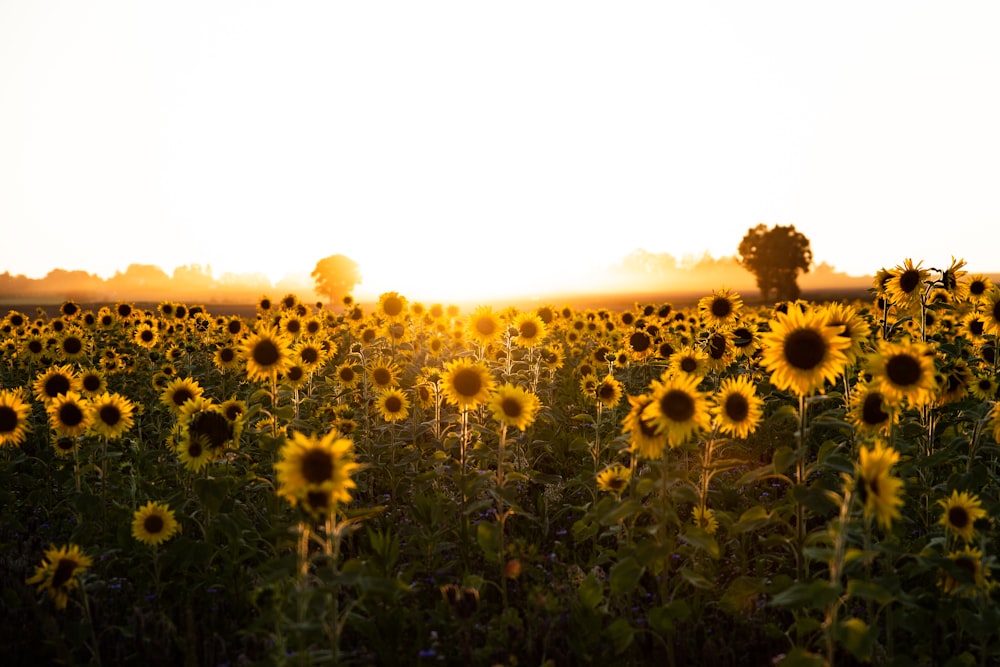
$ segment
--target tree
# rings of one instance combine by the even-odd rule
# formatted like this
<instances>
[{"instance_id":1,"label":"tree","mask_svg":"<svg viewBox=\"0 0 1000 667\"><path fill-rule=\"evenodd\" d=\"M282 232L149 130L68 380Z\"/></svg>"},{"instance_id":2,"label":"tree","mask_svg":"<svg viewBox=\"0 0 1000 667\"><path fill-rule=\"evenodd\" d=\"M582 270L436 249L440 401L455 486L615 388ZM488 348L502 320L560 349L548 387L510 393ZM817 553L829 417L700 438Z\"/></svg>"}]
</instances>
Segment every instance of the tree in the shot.
<instances>
[{"instance_id":1,"label":"tree","mask_svg":"<svg viewBox=\"0 0 1000 667\"><path fill-rule=\"evenodd\" d=\"M749 230L741 242L738 250L741 265L754 274L763 299L777 301L797 299L800 294L797 279L799 271L808 272L812 261L812 256L809 240L792 225L784 226L776 225L769 229L763 224L760 224Z\"/></svg>"},{"instance_id":2,"label":"tree","mask_svg":"<svg viewBox=\"0 0 1000 667\"><path fill-rule=\"evenodd\" d=\"M338 254L326 257L318 261L311 275L315 282L315 290L317 294L326 296L331 305L349 294L361 280L360 270L356 262L343 255Z\"/></svg>"}]
</instances>

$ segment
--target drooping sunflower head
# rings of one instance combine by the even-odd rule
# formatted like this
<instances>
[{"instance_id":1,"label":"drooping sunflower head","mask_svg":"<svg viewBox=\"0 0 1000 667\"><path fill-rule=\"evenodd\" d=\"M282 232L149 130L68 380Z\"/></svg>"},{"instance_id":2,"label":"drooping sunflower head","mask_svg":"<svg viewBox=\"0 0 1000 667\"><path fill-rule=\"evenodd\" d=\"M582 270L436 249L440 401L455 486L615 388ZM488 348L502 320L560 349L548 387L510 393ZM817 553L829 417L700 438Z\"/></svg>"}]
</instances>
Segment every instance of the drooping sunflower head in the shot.
<instances>
[{"instance_id":1,"label":"drooping sunflower head","mask_svg":"<svg viewBox=\"0 0 1000 667\"><path fill-rule=\"evenodd\" d=\"M152 546L157 546L168 540L176 534L180 528L173 511L165 504L149 501L133 513L132 534L136 540Z\"/></svg>"},{"instance_id":2,"label":"drooping sunflower head","mask_svg":"<svg viewBox=\"0 0 1000 667\"><path fill-rule=\"evenodd\" d=\"M540 400L535 394L510 383L505 383L496 389L490 397L488 403L491 412L496 420L500 423L523 431L534 422L537 413L540 407Z\"/></svg>"},{"instance_id":3,"label":"drooping sunflower head","mask_svg":"<svg viewBox=\"0 0 1000 667\"><path fill-rule=\"evenodd\" d=\"M769 331L762 334L763 354L761 364L770 371L772 383L781 390L789 390L799 395L808 395L823 389L826 383L835 380L842 372L847 362L845 351L851 344L850 339L840 336L843 326L830 326L824 309L812 309L807 311L795 306L789 308L787 313L778 313L770 323Z\"/></svg>"},{"instance_id":4,"label":"drooping sunflower head","mask_svg":"<svg viewBox=\"0 0 1000 667\"><path fill-rule=\"evenodd\" d=\"M859 461L855 467L856 488L863 505L863 514L866 519L875 519L886 529L890 528L892 520L901 518L900 508L903 504L902 490L903 481L891 474L891 467L899 461L899 452L877 441L872 447L861 447L859 454Z\"/></svg>"},{"instance_id":5,"label":"drooping sunflower head","mask_svg":"<svg viewBox=\"0 0 1000 667\"><path fill-rule=\"evenodd\" d=\"M487 366L483 363L467 358L460 358L446 363L441 385L441 393L446 401L462 409L471 409L487 401L494 386L494 382Z\"/></svg>"},{"instance_id":6,"label":"drooping sunflower head","mask_svg":"<svg viewBox=\"0 0 1000 667\"><path fill-rule=\"evenodd\" d=\"M70 593L79 586L79 576L94 563L92 559L84 553L77 544L69 544L58 548L53 545L46 551L41 565L36 566L34 575L25 581L30 584L37 584L38 593L44 591L49 598L53 600L56 608L60 610L65 609Z\"/></svg>"}]
</instances>

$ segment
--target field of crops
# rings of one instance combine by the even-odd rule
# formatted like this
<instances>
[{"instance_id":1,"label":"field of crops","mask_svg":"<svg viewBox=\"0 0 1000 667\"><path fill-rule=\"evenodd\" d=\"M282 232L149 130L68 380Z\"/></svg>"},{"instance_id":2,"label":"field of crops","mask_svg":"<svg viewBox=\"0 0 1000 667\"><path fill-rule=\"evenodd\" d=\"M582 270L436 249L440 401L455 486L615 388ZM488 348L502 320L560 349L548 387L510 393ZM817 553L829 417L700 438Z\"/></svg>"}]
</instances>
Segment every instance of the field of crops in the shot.
<instances>
[{"instance_id":1,"label":"field of crops","mask_svg":"<svg viewBox=\"0 0 1000 667\"><path fill-rule=\"evenodd\" d=\"M216 313L195 304L164 302L154 309L121 302L92 310L67 301L57 314L9 311L0 328L0 648L4 664L267 665L358 664L405 665L820 665L824 664L985 665L1000 662L1000 611L992 601L1000 500L997 336L1000 332L1000 288L956 262L939 271L908 260L878 273L869 299L750 306L731 289L710 290L697 304L639 303L621 310L559 306L469 309L411 302L401 293L386 293L372 306L303 304L293 295L259 301L252 317Z\"/></svg>"}]
</instances>

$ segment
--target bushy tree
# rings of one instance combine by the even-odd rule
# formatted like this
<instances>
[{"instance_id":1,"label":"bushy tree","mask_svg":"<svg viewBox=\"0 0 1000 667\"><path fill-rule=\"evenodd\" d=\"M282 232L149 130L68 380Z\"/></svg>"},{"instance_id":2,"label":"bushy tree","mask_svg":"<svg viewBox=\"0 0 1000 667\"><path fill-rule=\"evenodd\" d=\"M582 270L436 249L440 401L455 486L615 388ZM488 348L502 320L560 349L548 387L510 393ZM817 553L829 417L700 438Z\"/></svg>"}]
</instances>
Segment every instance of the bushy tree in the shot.
<instances>
[{"instance_id":1,"label":"bushy tree","mask_svg":"<svg viewBox=\"0 0 1000 667\"><path fill-rule=\"evenodd\" d=\"M738 250L741 265L754 275L763 299L776 301L793 300L799 297L800 291L797 282L798 272L808 272L812 261L812 256L809 240L792 225L785 226L777 225L769 228L762 223L749 230L741 242Z\"/></svg>"},{"instance_id":2,"label":"bushy tree","mask_svg":"<svg viewBox=\"0 0 1000 667\"><path fill-rule=\"evenodd\" d=\"M324 258L318 261L311 275L315 282L315 289L318 294L326 296L331 305L349 294L361 280L360 270L358 264L344 255L336 254Z\"/></svg>"}]
</instances>

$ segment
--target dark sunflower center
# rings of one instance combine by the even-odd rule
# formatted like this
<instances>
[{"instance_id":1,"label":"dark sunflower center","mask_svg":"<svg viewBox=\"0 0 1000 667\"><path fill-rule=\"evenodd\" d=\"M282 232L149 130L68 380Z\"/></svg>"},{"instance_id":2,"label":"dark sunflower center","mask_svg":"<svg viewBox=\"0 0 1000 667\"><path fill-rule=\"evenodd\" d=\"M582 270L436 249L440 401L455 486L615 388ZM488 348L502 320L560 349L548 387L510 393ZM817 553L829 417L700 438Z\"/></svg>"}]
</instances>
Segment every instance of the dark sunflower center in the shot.
<instances>
[{"instance_id":1,"label":"dark sunflower center","mask_svg":"<svg viewBox=\"0 0 1000 667\"><path fill-rule=\"evenodd\" d=\"M476 371L472 369L462 369L456 373L453 379L453 385L456 393L464 397L474 397L482 390L482 379Z\"/></svg>"},{"instance_id":2,"label":"dark sunflower center","mask_svg":"<svg viewBox=\"0 0 1000 667\"><path fill-rule=\"evenodd\" d=\"M308 364L312 364L316 363L319 359L319 355L318 351L314 348L310 347L306 347L300 350L300 356L303 361Z\"/></svg>"},{"instance_id":3,"label":"dark sunflower center","mask_svg":"<svg viewBox=\"0 0 1000 667\"><path fill-rule=\"evenodd\" d=\"M621 477L617 476L613 476L606 480L607 487L612 490L617 492L621 490L625 487L627 483L625 479Z\"/></svg>"},{"instance_id":4,"label":"dark sunflower center","mask_svg":"<svg viewBox=\"0 0 1000 667\"><path fill-rule=\"evenodd\" d=\"M280 357L280 353L276 344L272 341L268 339L262 339L254 346L252 354L253 360L259 365L263 367L270 367L277 363Z\"/></svg>"},{"instance_id":5,"label":"dark sunflower center","mask_svg":"<svg viewBox=\"0 0 1000 667\"><path fill-rule=\"evenodd\" d=\"M180 386L173 394L172 399L174 404L181 407L185 402L194 398L193 393L188 389Z\"/></svg>"},{"instance_id":6,"label":"dark sunflower center","mask_svg":"<svg viewBox=\"0 0 1000 667\"><path fill-rule=\"evenodd\" d=\"M322 510L329 507L330 499L330 493L323 491L310 491L306 493L306 502L308 506L315 510Z\"/></svg>"},{"instance_id":7,"label":"dark sunflower center","mask_svg":"<svg viewBox=\"0 0 1000 667\"><path fill-rule=\"evenodd\" d=\"M347 367L340 370L339 376L342 382L349 383L353 381L355 377L354 371L351 368Z\"/></svg>"},{"instance_id":8,"label":"dark sunflower center","mask_svg":"<svg viewBox=\"0 0 1000 667\"><path fill-rule=\"evenodd\" d=\"M514 398L506 397L501 402L501 408L505 416L512 419L515 419L520 417L522 413L522 406L520 402Z\"/></svg>"},{"instance_id":9,"label":"dark sunflower center","mask_svg":"<svg viewBox=\"0 0 1000 667\"><path fill-rule=\"evenodd\" d=\"M300 366L294 366L288 369L287 375L288 379L293 382L297 382L301 380L304 376L304 369Z\"/></svg>"},{"instance_id":10,"label":"dark sunflower center","mask_svg":"<svg viewBox=\"0 0 1000 667\"><path fill-rule=\"evenodd\" d=\"M96 375L90 374L82 377L82 385L84 389L89 392L95 392L101 388L101 378Z\"/></svg>"},{"instance_id":11,"label":"dark sunflower center","mask_svg":"<svg viewBox=\"0 0 1000 667\"><path fill-rule=\"evenodd\" d=\"M644 352L650 348L651 344L651 339L645 332L637 331L629 336L629 345L631 349L637 352Z\"/></svg>"},{"instance_id":12,"label":"dark sunflower center","mask_svg":"<svg viewBox=\"0 0 1000 667\"><path fill-rule=\"evenodd\" d=\"M977 563L974 559L964 555L960 555L954 559L955 566L967 574L970 580L974 578L978 570Z\"/></svg>"},{"instance_id":13,"label":"dark sunflower center","mask_svg":"<svg viewBox=\"0 0 1000 667\"><path fill-rule=\"evenodd\" d=\"M738 327L732 331L734 346L741 348L749 346L752 340L752 332L745 327Z\"/></svg>"},{"instance_id":14,"label":"dark sunflower center","mask_svg":"<svg viewBox=\"0 0 1000 667\"><path fill-rule=\"evenodd\" d=\"M520 324L519 329L519 335L523 338L529 340L535 338L538 334L538 328L536 323L529 320Z\"/></svg>"},{"instance_id":15,"label":"dark sunflower center","mask_svg":"<svg viewBox=\"0 0 1000 667\"><path fill-rule=\"evenodd\" d=\"M217 448L222 446L233 437L232 426L223 414L212 410L197 412L192 419L188 428L192 439L203 440L212 448Z\"/></svg>"},{"instance_id":16,"label":"dark sunflower center","mask_svg":"<svg viewBox=\"0 0 1000 667\"><path fill-rule=\"evenodd\" d=\"M385 386L391 383L392 377L391 372L387 369L383 367L379 367L374 370L372 376L375 383L381 386Z\"/></svg>"},{"instance_id":17,"label":"dark sunflower center","mask_svg":"<svg viewBox=\"0 0 1000 667\"><path fill-rule=\"evenodd\" d=\"M301 329L301 322L293 319L286 322L285 328L287 332L292 334L296 334L300 333Z\"/></svg>"},{"instance_id":18,"label":"dark sunflower center","mask_svg":"<svg viewBox=\"0 0 1000 667\"><path fill-rule=\"evenodd\" d=\"M14 431L18 426L19 421L17 412L12 407L6 406L0 406L0 433L9 433Z\"/></svg>"},{"instance_id":19,"label":"dark sunflower center","mask_svg":"<svg viewBox=\"0 0 1000 667\"><path fill-rule=\"evenodd\" d=\"M906 387L912 386L920 381L922 374L922 370L919 361L909 354L898 354L891 357L886 364L886 374L892 383L897 386Z\"/></svg>"},{"instance_id":20,"label":"dark sunflower center","mask_svg":"<svg viewBox=\"0 0 1000 667\"><path fill-rule=\"evenodd\" d=\"M398 396L394 395L391 395L385 398L385 407L387 412L392 413L396 413L401 411L402 407L402 402Z\"/></svg>"},{"instance_id":21,"label":"dark sunflower center","mask_svg":"<svg viewBox=\"0 0 1000 667\"><path fill-rule=\"evenodd\" d=\"M225 415L226 419L230 421L234 421L242 415L243 411L239 405L235 404L231 404L225 407Z\"/></svg>"},{"instance_id":22,"label":"dark sunflower center","mask_svg":"<svg viewBox=\"0 0 1000 667\"><path fill-rule=\"evenodd\" d=\"M302 456L301 465L301 472L307 483L314 484L320 484L332 479L334 469L334 465L330 454L324 450L318 449L310 449L307 453Z\"/></svg>"},{"instance_id":23,"label":"dark sunflower center","mask_svg":"<svg viewBox=\"0 0 1000 667\"><path fill-rule=\"evenodd\" d=\"M710 337L707 349L709 356L716 361L722 359L725 354L727 347L727 341L725 335L720 333L715 333Z\"/></svg>"},{"instance_id":24,"label":"dark sunflower center","mask_svg":"<svg viewBox=\"0 0 1000 667\"><path fill-rule=\"evenodd\" d=\"M56 448L62 451L68 452L74 450L76 442L73 438L65 437L59 437L56 442Z\"/></svg>"},{"instance_id":25,"label":"dark sunflower center","mask_svg":"<svg viewBox=\"0 0 1000 667\"><path fill-rule=\"evenodd\" d=\"M695 403L693 398L685 391L678 389L673 389L664 393L659 402L661 412L669 419L676 422L684 422L692 418L695 412Z\"/></svg>"},{"instance_id":26,"label":"dark sunflower center","mask_svg":"<svg viewBox=\"0 0 1000 667\"><path fill-rule=\"evenodd\" d=\"M597 397L603 401L609 401L613 399L615 395L615 387L610 383L605 382L597 386Z\"/></svg>"},{"instance_id":27,"label":"dark sunflower center","mask_svg":"<svg viewBox=\"0 0 1000 667\"><path fill-rule=\"evenodd\" d=\"M144 519L143 526L145 531L151 535L157 535L164 529L165 523L162 517L157 514L151 514Z\"/></svg>"},{"instance_id":28,"label":"dark sunflower center","mask_svg":"<svg viewBox=\"0 0 1000 667\"><path fill-rule=\"evenodd\" d=\"M680 365L681 370L688 373L693 373L697 368L697 360L692 357L686 357L681 360Z\"/></svg>"},{"instance_id":29,"label":"dark sunflower center","mask_svg":"<svg viewBox=\"0 0 1000 667\"><path fill-rule=\"evenodd\" d=\"M122 417L121 412L117 406L113 405L105 405L100 408L98 413L100 420L105 424L109 426L114 426L118 424Z\"/></svg>"},{"instance_id":30,"label":"dark sunflower center","mask_svg":"<svg viewBox=\"0 0 1000 667\"><path fill-rule=\"evenodd\" d=\"M196 439L191 439L187 447L187 452L189 457L196 459L201 456L203 451L203 447L200 440Z\"/></svg>"},{"instance_id":31,"label":"dark sunflower center","mask_svg":"<svg viewBox=\"0 0 1000 667\"><path fill-rule=\"evenodd\" d=\"M950 525L959 530L966 528L970 523L970 517L965 507L951 507L948 511L948 521Z\"/></svg>"},{"instance_id":32,"label":"dark sunflower center","mask_svg":"<svg viewBox=\"0 0 1000 667\"><path fill-rule=\"evenodd\" d=\"M77 354L82 350L83 346L82 340L74 336L69 336L63 340L63 344L62 346L64 353L72 355Z\"/></svg>"},{"instance_id":33,"label":"dark sunflower center","mask_svg":"<svg viewBox=\"0 0 1000 667\"><path fill-rule=\"evenodd\" d=\"M784 355L789 364L799 370L811 370L817 367L824 359L828 345L820 333L810 328L797 329L789 334L785 341Z\"/></svg>"},{"instance_id":34,"label":"dark sunflower center","mask_svg":"<svg viewBox=\"0 0 1000 667\"><path fill-rule=\"evenodd\" d=\"M483 317L476 320L475 325L475 329L480 335L487 336L493 335L495 333L497 326L495 322L490 318Z\"/></svg>"},{"instance_id":35,"label":"dark sunflower center","mask_svg":"<svg viewBox=\"0 0 1000 667\"><path fill-rule=\"evenodd\" d=\"M60 588L71 579L78 566L78 562L71 558L61 558L56 566L52 579L52 588Z\"/></svg>"},{"instance_id":36,"label":"dark sunflower center","mask_svg":"<svg viewBox=\"0 0 1000 667\"><path fill-rule=\"evenodd\" d=\"M227 330L229 334L234 335L239 334L242 329L242 322L234 320L227 323Z\"/></svg>"},{"instance_id":37,"label":"dark sunflower center","mask_svg":"<svg viewBox=\"0 0 1000 667\"><path fill-rule=\"evenodd\" d=\"M394 317L398 315L402 312L403 306L402 302L399 298L391 297L385 300L383 307L385 314L391 317Z\"/></svg>"},{"instance_id":38,"label":"dark sunflower center","mask_svg":"<svg viewBox=\"0 0 1000 667\"><path fill-rule=\"evenodd\" d=\"M56 374L47 379L44 388L44 393L48 396L52 398L68 392L71 386L69 378L61 374Z\"/></svg>"},{"instance_id":39,"label":"dark sunflower center","mask_svg":"<svg viewBox=\"0 0 1000 667\"><path fill-rule=\"evenodd\" d=\"M973 319L969 321L969 328L972 333L976 336L982 336L984 329L984 322L979 319Z\"/></svg>"},{"instance_id":40,"label":"dark sunflower center","mask_svg":"<svg viewBox=\"0 0 1000 667\"><path fill-rule=\"evenodd\" d=\"M720 319L728 317L733 311L732 303L726 297L717 297L712 301L710 309L713 316Z\"/></svg>"},{"instance_id":41,"label":"dark sunflower center","mask_svg":"<svg viewBox=\"0 0 1000 667\"><path fill-rule=\"evenodd\" d=\"M907 294L911 293L920 284L920 273L916 270L911 269L903 272L899 278L899 286L902 291Z\"/></svg>"},{"instance_id":42,"label":"dark sunflower center","mask_svg":"<svg viewBox=\"0 0 1000 667\"><path fill-rule=\"evenodd\" d=\"M750 405L746 397L741 394L733 393L726 398L724 405L724 410L727 417L733 421L739 423L747 419L750 409Z\"/></svg>"},{"instance_id":43,"label":"dark sunflower center","mask_svg":"<svg viewBox=\"0 0 1000 667\"><path fill-rule=\"evenodd\" d=\"M862 404L861 416L864 423L870 426L876 426L882 424L889 418L889 414L883 410L883 403L882 394L875 392L867 394Z\"/></svg>"},{"instance_id":44,"label":"dark sunflower center","mask_svg":"<svg viewBox=\"0 0 1000 667\"><path fill-rule=\"evenodd\" d=\"M235 351L231 348L223 348L220 352L220 360L224 363L229 363L234 361L236 355Z\"/></svg>"},{"instance_id":45,"label":"dark sunflower center","mask_svg":"<svg viewBox=\"0 0 1000 667\"><path fill-rule=\"evenodd\" d=\"M148 343L153 341L154 336L153 331L149 329L145 329L140 332L140 339L144 342Z\"/></svg>"},{"instance_id":46,"label":"dark sunflower center","mask_svg":"<svg viewBox=\"0 0 1000 667\"><path fill-rule=\"evenodd\" d=\"M59 419L61 423L69 427L74 427L79 425L84 419L84 414L80 406L72 402L62 404L59 410Z\"/></svg>"},{"instance_id":47,"label":"dark sunflower center","mask_svg":"<svg viewBox=\"0 0 1000 667\"><path fill-rule=\"evenodd\" d=\"M44 350L43 345L41 341L37 340L31 340L28 344L28 350L33 354L39 354Z\"/></svg>"}]
</instances>

